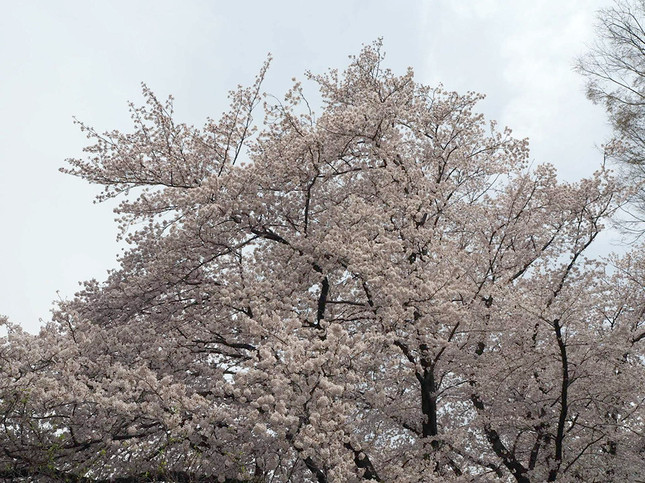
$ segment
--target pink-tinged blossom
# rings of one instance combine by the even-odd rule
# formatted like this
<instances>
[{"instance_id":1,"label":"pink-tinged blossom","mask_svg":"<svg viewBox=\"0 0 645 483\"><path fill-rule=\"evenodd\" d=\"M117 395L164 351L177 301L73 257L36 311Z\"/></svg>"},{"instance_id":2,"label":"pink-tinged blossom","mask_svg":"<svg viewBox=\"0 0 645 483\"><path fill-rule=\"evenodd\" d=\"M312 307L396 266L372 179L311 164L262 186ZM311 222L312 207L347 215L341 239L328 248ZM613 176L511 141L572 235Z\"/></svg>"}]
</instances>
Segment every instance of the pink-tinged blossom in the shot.
<instances>
[{"instance_id":1,"label":"pink-tinged blossom","mask_svg":"<svg viewBox=\"0 0 645 483\"><path fill-rule=\"evenodd\" d=\"M120 235L131 244L105 282L88 281L74 299L60 304L53 321L34 337L9 324L0 349L1 473L2 477L80 481L110 481L347 482L365 480L406 482L481 481L637 481L645 479L643 408L645 323L645 260L642 249L610 262L588 260L584 255L624 196L605 169L575 184L559 182L552 165L529 166L527 140L517 140L476 113L477 93L460 94L417 84L411 70L399 77L385 68L379 44L364 48L345 71L307 77L319 86L324 101L321 113L312 112L297 81L281 103L260 94L265 65L254 85L231 93L231 110L199 129L173 121L171 100L163 104L144 86L147 105L132 108L134 131L101 133L82 125L92 142L84 159L71 160L67 172L103 186L103 197L119 197Z\"/></svg>"}]
</instances>

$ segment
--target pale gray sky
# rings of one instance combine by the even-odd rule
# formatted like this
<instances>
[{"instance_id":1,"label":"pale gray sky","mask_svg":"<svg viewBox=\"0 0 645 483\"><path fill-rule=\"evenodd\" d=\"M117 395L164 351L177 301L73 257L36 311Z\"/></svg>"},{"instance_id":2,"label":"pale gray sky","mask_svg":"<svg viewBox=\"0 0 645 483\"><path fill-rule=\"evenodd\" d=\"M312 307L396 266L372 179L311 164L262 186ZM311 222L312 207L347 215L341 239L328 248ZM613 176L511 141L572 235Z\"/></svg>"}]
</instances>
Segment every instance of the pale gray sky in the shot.
<instances>
[{"instance_id":1,"label":"pale gray sky","mask_svg":"<svg viewBox=\"0 0 645 483\"><path fill-rule=\"evenodd\" d=\"M347 55L358 53L362 45L383 36L388 65L398 72L413 65L420 81L458 91L472 90L488 94L480 109L489 117L511 127L518 137L529 137L535 162L552 162L569 181L594 171L601 164L600 146L609 133L602 109L585 100L583 82L571 69L575 58L593 38L594 12L610 0L411 0L245 1L193 0L117 1L103 2L38 0L29 2L3 2L0 29L0 312L32 331L38 328L40 319L47 320L52 299L72 297L82 279L104 279L119 250L111 206L91 204L97 189L57 171L67 157L78 156L86 141L72 122L73 115L100 130L128 129L127 100L140 101L140 82L144 81L161 97L174 94L177 115L184 122L199 124L208 116L215 117L226 107L226 92L238 84L250 83L269 51L275 58L264 90L280 96L306 69L316 72L347 65Z\"/></svg>"}]
</instances>

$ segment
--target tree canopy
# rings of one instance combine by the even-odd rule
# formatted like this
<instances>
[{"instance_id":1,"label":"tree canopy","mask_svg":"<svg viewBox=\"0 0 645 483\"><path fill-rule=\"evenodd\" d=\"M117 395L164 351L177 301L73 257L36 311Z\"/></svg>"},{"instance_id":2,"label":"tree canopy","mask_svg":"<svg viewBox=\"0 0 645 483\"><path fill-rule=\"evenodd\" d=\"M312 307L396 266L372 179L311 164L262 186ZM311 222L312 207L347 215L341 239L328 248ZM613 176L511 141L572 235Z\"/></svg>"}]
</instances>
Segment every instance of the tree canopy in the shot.
<instances>
[{"instance_id":1,"label":"tree canopy","mask_svg":"<svg viewBox=\"0 0 645 483\"><path fill-rule=\"evenodd\" d=\"M587 78L587 95L593 102L604 105L617 137L608 146L607 153L608 157L618 162L625 172L624 181L636 189L632 198L633 205L631 225L637 232L643 234L642 222L645 211L645 190L643 186L645 179L645 0L615 0L611 7L600 10L598 14L597 38L587 54L579 59L576 69Z\"/></svg>"},{"instance_id":2,"label":"tree canopy","mask_svg":"<svg viewBox=\"0 0 645 483\"><path fill-rule=\"evenodd\" d=\"M85 158L71 160L66 171L105 188L100 198L119 197L120 235L131 245L105 281L87 281L74 299L60 303L51 322L33 337L6 321L8 334L0 347L0 477L16 480L105 482L166 481L297 482L394 481L398 482L489 481L635 481L645 479L643 426L645 262L640 251L609 262L587 259L584 254L624 196L605 169L576 183L561 183L551 165L528 166L528 145L474 111L480 95L460 94L417 84L411 70L400 76L385 68L379 44L365 47L345 71L307 77L319 86L323 101L320 114L313 114L298 82L279 103L261 97L265 65L253 86L232 92L230 111L198 129L173 120L172 101L162 102L145 87L146 105L132 108L133 131L100 133L82 124L92 142Z\"/></svg>"}]
</instances>

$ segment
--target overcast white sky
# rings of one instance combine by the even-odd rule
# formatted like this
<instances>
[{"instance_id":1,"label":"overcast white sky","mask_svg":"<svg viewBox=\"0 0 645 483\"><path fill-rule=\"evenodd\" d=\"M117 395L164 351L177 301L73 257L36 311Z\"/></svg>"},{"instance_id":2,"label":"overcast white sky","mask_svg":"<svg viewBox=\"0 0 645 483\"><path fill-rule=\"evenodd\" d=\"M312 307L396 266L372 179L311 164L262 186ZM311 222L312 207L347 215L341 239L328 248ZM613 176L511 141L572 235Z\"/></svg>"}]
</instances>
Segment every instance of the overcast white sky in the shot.
<instances>
[{"instance_id":1,"label":"overcast white sky","mask_svg":"<svg viewBox=\"0 0 645 483\"><path fill-rule=\"evenodd\" d=\"M555 163L563 177L571 181L594 171L602 161L597 147L610 135L602 109L585 100L583 80L571 70L575 59L592 40L596 9L608 5L609 0L328 0L324 2L286 1L154 0L156 1L45 1L3 2L0 34L0 312L32 331L48 318L52 300L71 297L78 288L78 281L91 278L104 279L119 250L111 206L91 204L97 189L57 171L67 157L78 156L86 141L72 122L73 116L100 130L128 129L127 100L140 101L140 82L145 81L161 98L173 93L178 119L199 125L207 116L216 117L226 106L226 92L238 84L249 84L269 51L274 58L265 90L280 96L290 85L290 79L308 70L320 72L332 67L344 68L348 55L358 53L362 45L383 36L388 66L399 72L412 65L421 81L459 91L474 90L488 95L479 108L490 118L512 128L517 137L529 137L534 161ZM610 236L605 238L603 247L611 246Z\"/></svg>"}]
</instances>

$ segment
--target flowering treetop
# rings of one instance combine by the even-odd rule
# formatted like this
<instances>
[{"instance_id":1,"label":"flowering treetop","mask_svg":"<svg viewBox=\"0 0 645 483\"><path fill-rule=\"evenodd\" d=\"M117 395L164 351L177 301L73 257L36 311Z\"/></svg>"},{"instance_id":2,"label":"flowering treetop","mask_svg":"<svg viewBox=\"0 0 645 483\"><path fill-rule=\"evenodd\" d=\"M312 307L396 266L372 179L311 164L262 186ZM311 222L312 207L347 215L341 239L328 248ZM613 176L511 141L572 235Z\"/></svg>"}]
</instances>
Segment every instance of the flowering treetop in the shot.
<instances>
[{"instance_id":1,"label":"flowering treetop","mask_svg":"<svg viewBox=\"0 0 645 483\"><path fill-rule=\"evenodd\" d=\"M320 115L312 113L298 82L279 103L264 103L260 92L266 64L252 87L233 92L230 111L199 129L173 121L171 100L163 104L145 87L146 106L131 108L135 130L101 134L83 125L93 144L64 171L105 187L100 199L118 196L121 234L131 246L105 282L89 281L73 300L60 304L53 321L37 336L28 336L12 325L1 349L1 459L3 476L66 478L76 481L400 481L634 481L643 477L643 288L645 263L638 252L607 266L583 256L623 197L606 170L573 184L559 182L551 165L528 166L528 145L473 111L481 95L454 93L417 84L411 70L399 77L384 67L379 44L365 47L345 71L309 76L324 97Z\"/></svg>"}]
</instances>

